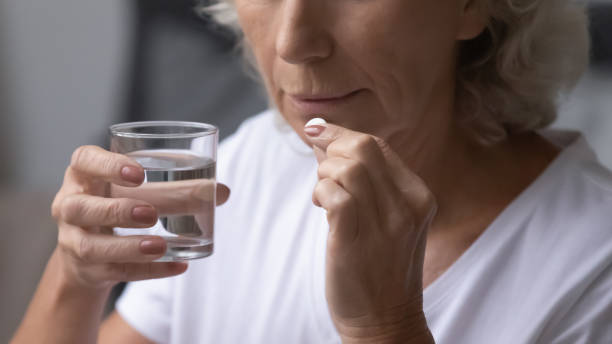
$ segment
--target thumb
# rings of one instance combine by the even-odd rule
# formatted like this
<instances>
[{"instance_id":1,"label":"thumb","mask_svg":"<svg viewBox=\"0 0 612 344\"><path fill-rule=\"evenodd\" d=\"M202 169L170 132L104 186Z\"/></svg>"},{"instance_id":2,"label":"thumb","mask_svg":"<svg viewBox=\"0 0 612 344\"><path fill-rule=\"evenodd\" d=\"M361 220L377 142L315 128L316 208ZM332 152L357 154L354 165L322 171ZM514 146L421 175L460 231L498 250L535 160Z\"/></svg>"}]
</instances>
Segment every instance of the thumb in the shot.
<instances>
[{"instance_id":1,"label":"thumb","mask_svg":"<svg viewBox=\"0 0 612 344\"><path fill-rule=\"evenodd\" d=\"M359 152L351 151L351 142L364 142L363 138L367 136L372 144L365 147L365 154L361 153L361 158L367 157L368 161L360 161L373 172L375 172L386 165L386 171L400 188L404 189L416 182L422 182L416 175L409 170L402 160L386 141L376 136L365 133L355 131L336 125L327 122L319 117L311 120L305 125L304 130L305 135L308 141L312 144L314 152L319 162L326 159L330 155L339 154L348 158L357 158ZM333 143L340 140L344 140L349 143L343 146L347 149L341 152L334 150L334 152L328 151L328 147Z\"/></svg>"},{"instance_id":2,"label":"thumb","mask_svg":"<svg viewBox=\"0 0 612 344\"><path fill-rule=\"evenodd\" d=\"M304 132L308 141L312 144L313 150L319 162L320 162L326 158L327 147L333 142L341 138L341 137L351 135L352 131L350 130L327 122L321 118L314 118L307 122L304 128Z\"/></svg>"},{"instance_id":3,"label":"thumb","mask_svg":"<svg viewBox=\"0 0 612 344\"><path fill-rule=\"evenodd\" d=\"M212 202L216 192L216 204L220 205L224 203L228 200L230 194L230 190L226 185L207 179L193 179L189 180L145 183L137 188L129 187L125 187L113 184L111 186L111 197L118 198L129 198L142 200L147 202L154 206L160 213L166 215L188 213L195 212L202 207L202 202Z\"/></svg>"}]
</instances>

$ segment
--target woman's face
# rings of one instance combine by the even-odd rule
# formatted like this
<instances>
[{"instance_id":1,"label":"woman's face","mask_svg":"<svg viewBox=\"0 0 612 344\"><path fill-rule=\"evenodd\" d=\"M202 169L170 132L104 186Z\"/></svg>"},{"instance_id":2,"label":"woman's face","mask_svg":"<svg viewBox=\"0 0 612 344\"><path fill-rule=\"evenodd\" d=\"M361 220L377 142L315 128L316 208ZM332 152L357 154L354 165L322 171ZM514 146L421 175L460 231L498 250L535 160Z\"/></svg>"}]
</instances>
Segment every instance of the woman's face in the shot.
<instances>
[{"instance_id":1,"label":"woman's face","mask_svg":"<svg viewBox=\"0 0 612 344\"><path fill-rule=\"evenodd\" d=\"M455 64L458 40L472 38L482 31L484 23L471 1L465 0L234 0L247 42L251 48L271 99L288 122L299 133L309 119L321 116L330 122L355 130L369 133L390 140L398 133L403 137L411 133L425 132L450 122L453 108Z\"/></svg>"}]
</instances>

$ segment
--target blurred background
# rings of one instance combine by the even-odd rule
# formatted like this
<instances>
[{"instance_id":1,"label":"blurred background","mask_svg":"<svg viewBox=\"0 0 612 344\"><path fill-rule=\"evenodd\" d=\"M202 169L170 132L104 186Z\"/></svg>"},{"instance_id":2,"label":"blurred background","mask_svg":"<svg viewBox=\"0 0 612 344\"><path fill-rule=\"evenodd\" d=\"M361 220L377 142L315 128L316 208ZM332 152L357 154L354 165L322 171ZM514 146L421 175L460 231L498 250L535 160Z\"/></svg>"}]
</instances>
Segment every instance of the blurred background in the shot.
<instances>
[{"instance_id":1,"label":"blurred background","mask_svg":"<svg viewBox=\"0 0 612 344\"><path fill-rule=\"evenodd\" d=\"M56 229L49 215L50 203L60 184L72 150L83 144L106 145L106 129L111 123L139 120L174 119L205 121L220 126L222 138L233 132L243 119L267 108L263 92L245 73L232 35L195 15L192 0L116 0L94 1L72 0L0 0L0 217L2 221L0 247L0 342L7 342L23 314L48 257L56 243ZM612 1L594 1L589 4L593 42L592 67L564 105L555 126L583 131L605 164L612 168Z\"/></svg>"}]
</instances>

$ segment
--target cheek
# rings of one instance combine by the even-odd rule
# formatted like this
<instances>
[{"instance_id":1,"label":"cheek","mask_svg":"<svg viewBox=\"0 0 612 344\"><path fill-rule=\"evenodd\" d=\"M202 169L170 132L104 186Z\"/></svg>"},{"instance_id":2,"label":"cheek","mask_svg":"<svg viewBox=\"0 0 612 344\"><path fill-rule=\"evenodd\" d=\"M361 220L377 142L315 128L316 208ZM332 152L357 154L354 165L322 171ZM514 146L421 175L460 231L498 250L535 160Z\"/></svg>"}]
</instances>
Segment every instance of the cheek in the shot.
<instances>
[{"instance_id":1,"label":"cheek","mask_svg":"<svg viewBox=\"0 0 612 344\"><path fill-rule=\"evenodd\" d=\"M273 91L272 72L275 50L275 28L276 24L275 19L276 8L270 1L242 0L236 0L236 5L240 26L243 32L246 46L245 49L249 49L259 72L263 79L266 87L269 91Z\"/></svg>"},{"instance_id":2,"label":"cheek","mask_svg":"<svg viewBox=\"0 0 612 344\"><path fill-rule=\"evenodd\" d=\"M452 7L446 6L437 6L431 2L421 2L417 5L410 5L403 2L397 7L389 6L387 11L381 12L378 16L363 15L361 25L347 29L347 34L357 32L358 39L346 40L348 54L368 77L372 87L387 115L392 117L399 116L405 117L406 112L420 112L436 89L451 82L454 69L454 47L456 43L454 37L455 26Z\"/></svg>"}]
</instances>

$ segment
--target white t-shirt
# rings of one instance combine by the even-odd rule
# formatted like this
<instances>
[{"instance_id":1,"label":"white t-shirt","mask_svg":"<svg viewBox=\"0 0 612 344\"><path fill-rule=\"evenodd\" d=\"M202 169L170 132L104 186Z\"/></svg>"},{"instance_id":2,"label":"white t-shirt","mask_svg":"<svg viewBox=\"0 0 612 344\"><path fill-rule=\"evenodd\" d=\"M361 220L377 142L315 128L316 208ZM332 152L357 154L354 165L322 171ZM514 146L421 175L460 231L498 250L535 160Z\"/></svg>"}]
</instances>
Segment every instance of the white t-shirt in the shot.
<instances>
[{"instance_id":1,"label":"white t-shirt","mask_svg":"<svg viewBox=\"0 0 612 344\"><path fill-rule=\"evenodd\" d=\"M191 262L187 273L174 278L130 283L117 305L119 313L134 328L148 338L160 343L339 343L340 339L330 318L324 292L325 250L328 227L324 211L310 203L315 182L317 163L310 149L292 132L279 130L270 111L246 121L237 132L223 143L218 156L218 180L232 188L230 201L217 209L214 256ZM565 148L555 161L509 206L449 269L424 291L424 308L430 329L438 343L612 343L612 174L599 164L585 140L577 134L549 132L552 141Z\"/></svg>"}]
</instances>

